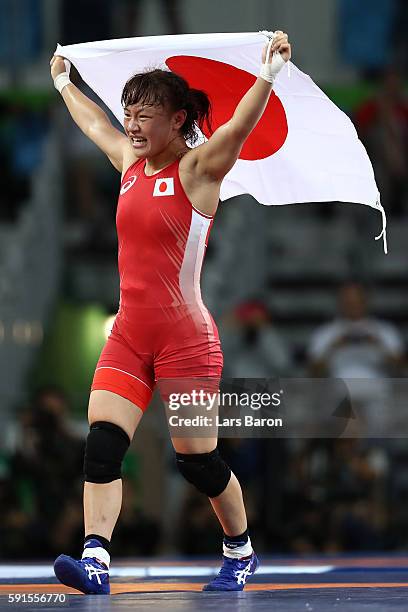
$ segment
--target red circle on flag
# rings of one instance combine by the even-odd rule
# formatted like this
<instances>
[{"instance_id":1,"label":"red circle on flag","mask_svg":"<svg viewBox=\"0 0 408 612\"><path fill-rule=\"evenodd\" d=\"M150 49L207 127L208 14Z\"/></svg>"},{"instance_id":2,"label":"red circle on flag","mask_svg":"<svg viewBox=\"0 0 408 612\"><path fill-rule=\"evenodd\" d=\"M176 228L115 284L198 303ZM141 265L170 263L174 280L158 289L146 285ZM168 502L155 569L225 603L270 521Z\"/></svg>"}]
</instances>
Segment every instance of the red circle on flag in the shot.
<instances>
[{"instance_id":1,"label":"red circle on flag","mask_svg":"<svg viewBox=\"0 0 408 612\"><path fill-rule=\"evenodd\" d=\"M244 95L257 79L254 75L246 71L225 63L211 59L189 56L173 56L166 59L166 64L170 70L185 78L191 87L205 91L211 100L212 108L212 129L214 130L231 119L236 107ZM264 159L274 154L283 146L288 134L288 128L285 110L278 96L272 91L266 108L260 120L247 139L239 155L239 159L248 160ZM204 126L203 132L208 139L211 135Z\"/></svg>"},{"instance_id":2,"label":"red circle on flag","mask_svg":"<svg viewBox=\"0 0 408 612\"><path fill-rule=\"evenodd\" d=\"M166 181L165 183L164 181L159 184L159 191L161 192L165 192L167 188L167 186Z\"/></svg>"}]
</instances>

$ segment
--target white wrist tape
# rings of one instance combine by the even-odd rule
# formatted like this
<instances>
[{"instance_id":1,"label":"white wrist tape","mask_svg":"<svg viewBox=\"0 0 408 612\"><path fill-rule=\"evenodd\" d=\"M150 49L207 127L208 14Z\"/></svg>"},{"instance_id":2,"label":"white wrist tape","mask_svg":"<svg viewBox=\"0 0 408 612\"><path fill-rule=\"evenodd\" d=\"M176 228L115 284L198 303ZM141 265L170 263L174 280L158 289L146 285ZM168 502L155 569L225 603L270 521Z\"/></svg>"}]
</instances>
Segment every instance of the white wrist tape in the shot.
<instances>
[{"instance_id":1,"label":"white wrist tape","mask_svg":"<svg viewBox=\"0 0 408 612\"><path fill-rule=\"evenodd\" d=\"M276 76L279 72L286 62L278 51L275 51L272 56L272 60L269 64L268 61L262 64L260 73L260 77L273 85ZM266 53L266 59L267 61L270 55L270 50L273 44L274 36L271 36L268 45Z\"/></svg>"},{"instance_id":2,"label":"white wrist tape","mask_svg":"<svg viewBox=\"0 0 408 612\"><path fill-rule=\"evenodd\" d=\"M57 90L61 93L63 88L67 85L71 83L67 72L63 72L58 75L54 80L54 85Z\"/></svg>"}]
</instances>

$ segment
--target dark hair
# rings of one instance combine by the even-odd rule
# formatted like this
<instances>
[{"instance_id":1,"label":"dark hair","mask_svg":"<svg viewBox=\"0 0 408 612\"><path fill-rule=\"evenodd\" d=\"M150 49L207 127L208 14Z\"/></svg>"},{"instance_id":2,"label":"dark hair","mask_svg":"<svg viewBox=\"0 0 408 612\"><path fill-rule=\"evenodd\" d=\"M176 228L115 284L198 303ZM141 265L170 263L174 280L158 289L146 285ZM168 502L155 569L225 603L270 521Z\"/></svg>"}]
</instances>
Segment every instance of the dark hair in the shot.
<instances>
[{"instance_id":1,"label":"dark hair","mask_svg":"<svg viewBox=\"0 0 408 612\"><path fill-rule=\"evenodd\" d=\"M122 92L121 101L123 107L137 103L156 106L156 105L167 106L173 112L183 109L187 112L186 119L180 130L184 138L194 144L198 137L194 127L196 123L202 132L205 125L207 134L212 134L211 121L211 103L206 93L201 90L190 88L186 80L174 72L159 69L156 69L136 74L127 81Z\"/></svg>"}]
</instances>

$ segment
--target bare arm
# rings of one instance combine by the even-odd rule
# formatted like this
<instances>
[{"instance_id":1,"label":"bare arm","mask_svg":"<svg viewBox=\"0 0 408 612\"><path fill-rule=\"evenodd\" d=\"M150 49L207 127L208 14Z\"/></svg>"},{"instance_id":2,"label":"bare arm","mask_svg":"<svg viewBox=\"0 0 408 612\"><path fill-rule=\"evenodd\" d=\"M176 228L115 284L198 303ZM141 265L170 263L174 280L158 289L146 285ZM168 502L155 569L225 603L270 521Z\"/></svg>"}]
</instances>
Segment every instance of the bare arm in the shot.
<instances>
[{"instance_id":1,"label":"bare arm","mask_svg":"<svg viewBox=\"0 0 408 612\"><path fill-rule=\"evenodd\" d=\"M107 115L100 107L81 92L74 84L70 83L63 88L61 95L74 121L87 137L91 139L108 157L115 168L122 173L124 151L129 146L126 136L112 125ZM59 74L65 71L65 66L61 57L54 56L51 61L51 74L54 79Z\"/></svg>"},{"instance_id":2,"label":"bare arm","mask_svg":"<svg viewBox=\"0 0 408 612\"><path fill-rule=\"evenodd\" d=\"M226 123L218 128L206 143L197 148L197 167L200 172L211 176L218 180L222 179L234 165L247 138L260 120L268 102L272 89L272 85L260 76L239 102L231 119ZM286 62L291 57L291 47L287 40L287 34L280 33L275 39L271 49L270 60L274 51L279 51ZM266 46L263 52L263 62L266 62Z\"/></svg>"}]
</instances>

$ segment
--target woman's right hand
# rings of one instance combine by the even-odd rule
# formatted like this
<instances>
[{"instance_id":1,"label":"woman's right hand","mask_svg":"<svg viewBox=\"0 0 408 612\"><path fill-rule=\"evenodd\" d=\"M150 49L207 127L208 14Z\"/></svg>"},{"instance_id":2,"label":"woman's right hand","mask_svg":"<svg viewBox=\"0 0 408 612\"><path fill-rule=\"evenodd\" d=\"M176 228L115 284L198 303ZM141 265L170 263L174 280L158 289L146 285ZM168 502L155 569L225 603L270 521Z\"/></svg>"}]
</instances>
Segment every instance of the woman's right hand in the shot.
<instances>
[{"instance_id":1,"label":"woman's right hand","mask_svg":"<svg viewBox=\"0 0 408 612\"><path fill-rule=\"evenodd\" d=\"M64 72L66 72L66 68L63 57L55 55L51 58L50 62L51 70L51 74L53 81L60 74Z\"/></svg>"}]
</instances>

